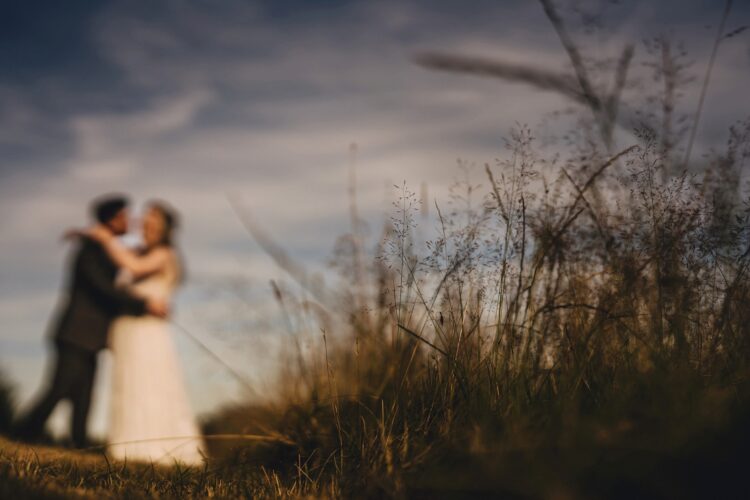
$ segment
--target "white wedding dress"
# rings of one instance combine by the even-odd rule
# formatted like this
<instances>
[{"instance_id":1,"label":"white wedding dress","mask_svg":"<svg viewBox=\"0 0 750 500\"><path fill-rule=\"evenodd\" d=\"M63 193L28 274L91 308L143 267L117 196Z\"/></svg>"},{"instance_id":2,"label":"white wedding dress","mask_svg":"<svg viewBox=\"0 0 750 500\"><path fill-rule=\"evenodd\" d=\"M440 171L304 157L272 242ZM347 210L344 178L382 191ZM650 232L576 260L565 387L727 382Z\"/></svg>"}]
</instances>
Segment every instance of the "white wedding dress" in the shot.
<instances>
[{"instance_id":1,"label":"white wedding dress","mask_svg":"<svg viewBox=\"0 0 750 500\"><path fill-rule=\"evenodd\" d=\"M110 347L113 363L110 426L108 441L108 454L116 460L139 461L167 464L181 463L187 465L203 464L203 441L189 403L171 330L167 321L151 316L123 316L115 321L110 332ZM179 280L180 271L177 259L173 257L164 269L129 286L132 293L144 298L170 299Z\"/></svg>"}]
</instances>

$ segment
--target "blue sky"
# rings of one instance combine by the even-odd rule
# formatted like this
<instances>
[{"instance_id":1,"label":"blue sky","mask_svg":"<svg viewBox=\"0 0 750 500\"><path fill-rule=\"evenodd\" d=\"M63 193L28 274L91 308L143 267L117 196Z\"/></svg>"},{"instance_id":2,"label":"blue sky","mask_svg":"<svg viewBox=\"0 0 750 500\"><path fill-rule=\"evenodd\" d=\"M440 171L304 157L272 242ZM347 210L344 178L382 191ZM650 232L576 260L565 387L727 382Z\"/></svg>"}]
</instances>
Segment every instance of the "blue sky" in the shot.
<instances>
[{"instance_id":1,"label":"blue sky","mask_svg":"<svg viewBox=\"0 0 750 500\"><path fill-rule=\"evenodd\" d=\"M374 228L385 218L393 183L428 184L431 197L443 200L461 158L480 165L502 154L502 138L517 121L539 128L540 134L551 133L550 114L569 105L562 98L517 84L427 71L411 63L413 53L433 49L533 63L564 71L567 60L539 4L533 1L273 1L81 1L75 2L5 2L0 22L0 364L19 385L19 398L25 403L42 380L46 357L45 332L63 277L66 246L58 241L62 229L85 223L88 200L104 191L126 191L139 202L154 197L167 199L181 210L185 222L181 241L190 269L190 280L177 301L177 319L258 384L258 392L271 391L280 334L272 327L268 280L283 275L249 238L227 203L226 193L240 196L264 226L298 258L314 269L323 269L337 235L346 229L348 146L359 144L359 194L362 212ZM636 42L636 57L646 57L640 40L663 33L685 42L700 76L723 5L722 1L559 0L563 13L588 57L616 56L626 41ZM722 44L707 103L708 112L699 136L699 151L721 139L729 123L750 114L746 89L750 87L750 46L745 35ZM188 342L177 335L194 404L201 413L241 397L235 384ZM727 29L750 24L750 5L736 1ZM586 27L580 12L601 12L604 25ZM105 428L106 402L100 402L93 425L99 433ZM695 89L686 91L685 110L695 106ZM640 99L636 89L627 98ZM251 304L237 297L247 293ZM106 388L106 369L100 387Z\"/></svg>"}]
</instances>

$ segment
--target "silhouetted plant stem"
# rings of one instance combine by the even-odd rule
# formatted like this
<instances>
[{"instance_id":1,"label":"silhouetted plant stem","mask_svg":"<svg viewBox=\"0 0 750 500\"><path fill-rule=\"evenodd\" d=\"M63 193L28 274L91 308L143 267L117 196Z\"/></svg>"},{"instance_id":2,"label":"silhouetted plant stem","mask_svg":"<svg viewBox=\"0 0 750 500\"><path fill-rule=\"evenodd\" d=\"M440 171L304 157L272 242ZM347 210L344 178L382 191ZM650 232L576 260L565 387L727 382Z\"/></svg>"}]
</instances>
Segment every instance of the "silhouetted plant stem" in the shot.
<instances>
[{"instance_id":1,"label":"silhouetted plant stem","mask_svg":"<svg viewBox=\"0 0 750 500\"><path fill-rule=\"evenodd\" d=\"M732 6L732 0L726 0L725 7L719 24L711 53L701 89L687 145L685 156L683 163L683 168L687 168L691 155L700 120L705 98L720 44L723 38L725 26Z\"/></svg>"}]
</instances>

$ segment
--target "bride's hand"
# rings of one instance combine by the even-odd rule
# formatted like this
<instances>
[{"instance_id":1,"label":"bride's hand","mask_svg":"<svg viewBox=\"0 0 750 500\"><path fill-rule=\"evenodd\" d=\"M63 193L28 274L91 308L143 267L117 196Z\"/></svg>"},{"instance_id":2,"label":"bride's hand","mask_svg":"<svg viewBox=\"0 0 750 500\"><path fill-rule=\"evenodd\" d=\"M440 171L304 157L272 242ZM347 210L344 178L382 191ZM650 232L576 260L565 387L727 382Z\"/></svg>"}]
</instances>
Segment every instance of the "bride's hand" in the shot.
<instances>
[{"instance_id":1,"label":"bride's hand","mask_svg":"<svg viewBox=\"0 0 750 500\"><path fill-rule=\"evenodd\" d=\"M62 236L63 241L70 241L79 238L89 238L102 244L106 244L113 236L108 230L100 226L95 226L84 229L76 228L72 228L65 231Z\"/></svg>"},{"instance_id":2,"label":"bride's hand","mask_svg":"<svg viewBox=\"0 0 750 500\"><path fill-rule=\"evenodd\" d=\"M90 228L85 232L85 235L98 242L102 244L105 244L113 238L112 233L103 227L98 225Z\"/></svg>"},{"instance_id":3,"label":"bride's hand","mask_svg":"<svg viewBox=\"0 0 750 500\"><path fill-rule=\"evenodd\" d=\"M73 228L65 230L61 238L64 241L70 241L87 236L87 231L83 229Z\"/></svg>"},{"instance_id":4,"label":"bride's hand","mask_svg":"<svg viewBox=\"0 0 750 500\"><path fill-rule=\"evenodd\" d=\"M162 300L149 300L146 304L146 311L150 314L159 318L166 319L170 313L169 304Z\"/></svg>"}]
</instances>

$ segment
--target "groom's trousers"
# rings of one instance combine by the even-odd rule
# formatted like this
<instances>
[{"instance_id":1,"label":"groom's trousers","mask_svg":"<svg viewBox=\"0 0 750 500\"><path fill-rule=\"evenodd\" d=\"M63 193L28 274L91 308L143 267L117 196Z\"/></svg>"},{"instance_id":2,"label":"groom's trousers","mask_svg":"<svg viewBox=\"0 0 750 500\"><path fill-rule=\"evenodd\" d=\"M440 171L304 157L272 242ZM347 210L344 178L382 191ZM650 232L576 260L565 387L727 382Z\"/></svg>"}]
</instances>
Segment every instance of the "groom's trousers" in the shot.
<instances>
[{"instance_id":1,"label":"groom's trousers","mask_svg":"<svg viewBox=\"0 0 750 500\"><path fill-rule=\"evenodd\" d=\"M63 341L58 340L55 345L57 353L53 376L47 388L38 402L21 421L18 428L18 433L24 438L36 438L42 434L45 423L54 409L60 401L66 399L70 400L73 406L71 436L74 445L79 448L83 448L87 445L86 430L98 354Z\"/></svg>"}]
</instances>

